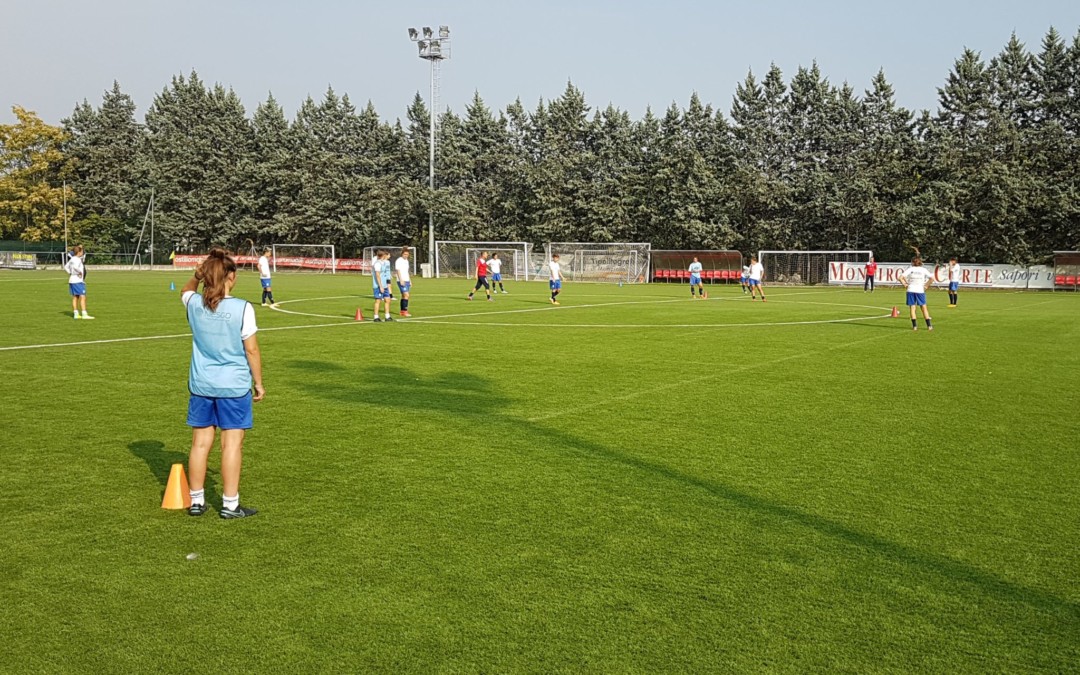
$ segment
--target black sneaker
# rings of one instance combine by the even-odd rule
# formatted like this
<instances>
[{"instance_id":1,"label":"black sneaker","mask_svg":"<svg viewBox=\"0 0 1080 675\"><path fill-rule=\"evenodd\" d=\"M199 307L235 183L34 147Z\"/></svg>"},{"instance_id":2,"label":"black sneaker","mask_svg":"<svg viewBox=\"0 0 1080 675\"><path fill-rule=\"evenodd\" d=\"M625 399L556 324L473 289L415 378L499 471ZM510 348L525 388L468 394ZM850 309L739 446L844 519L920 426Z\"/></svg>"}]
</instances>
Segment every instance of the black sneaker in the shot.
<instances>
[{"instance_id":1,"label":"black sneaker","mask_svg":"<svg viewBox=\"0 0 1080 675\"><path fill-rule=\"evenodd\" d=\"M392 317L388 316L384 319L384 321L389 322L393 322L394 320Z\"/></svg>"},{"instance_id":2,"label":"black sneaker","mask_svg":"<svg viewBox=\"0 0 1080 675\"><path fill-rule=\"evenodd\" d=\"M376 316L373 320L373 322L383 322L381 321L383 320Z\"/></svg>"},{"instance_id":3,"label":"black sneaker","mask_svg":"<svg viewBox=\"0 0 1080 675\"><path fill-rule=\"evenodd\" d=\"M253 516L259 512L255 509L238 505L237 509L222 508L219 514L222 519L232 519L243 518Z\"/></svg>"},{"instance_id":4,"label":"black sneaker","mask_svg":"<svg viewBox=\"0 0 1080 675\"><path fill-rule=\"evenodd\" d=\"M201 504L193 504L189 507L188 511L188 515L193 516L200 516L204 514L208 509L205 503Z\"/></svg>"}]
</instances>

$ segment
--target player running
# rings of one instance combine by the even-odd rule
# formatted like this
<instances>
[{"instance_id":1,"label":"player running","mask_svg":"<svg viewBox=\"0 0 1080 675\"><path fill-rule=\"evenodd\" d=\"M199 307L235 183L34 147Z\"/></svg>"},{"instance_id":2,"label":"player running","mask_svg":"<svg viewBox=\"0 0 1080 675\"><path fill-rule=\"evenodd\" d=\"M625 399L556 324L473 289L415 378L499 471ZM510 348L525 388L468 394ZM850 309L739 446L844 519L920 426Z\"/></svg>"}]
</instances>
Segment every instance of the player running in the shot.
<instances>
[{"instance_id":1,"label":"player running","mask_svg":"<svg viewBox=\"0 0 1080 675\"><path fill-rule=\"evenodd\" d=\"M482 287L484 288L489 302L493 300L491 293L491 288L487 280L488 266L487 267L488 251L484 251L477 260L476 267L476 284L473 290L469 292L467 300L473 300L474 293Z\"/></svg>"},{"instance_id":2,"label":"player running","mask_svg":"<svg viewBox=\"0 0 1080 675\"><path fill-rule=\"evenodd\" d=\"M958 300L958 290L961 277L962 267L958 264L956 256L950 258L949 264L947 270L948 276L949 308L956 308Z\"/></svg>"},{"instance_id":3,"label":"player running","mask_svg":"<svg viewBox=\"0 0 1080 675\"><path fill-rule=\"evenodd\" d=\"M549 264L550 275L549 286L551 293L551 303L554 305L561 305L556 298L561 292L563 277L561 270L560 258L558 254L554 254Z\"/></svg>"},{"instance_id":4,"label":"player running","mask_svg":"<svg viewBox=\"0 0 1080 675\"><path fill-rule=\"evenodd\" d=\"M209 453L214 443L216 430L220 430L223 507L219 514L222 519L244 518L257 514L257 509L240 506L239 487L245 431L253 427L253 402L262 400L266 394L262 380L261 356L257 341L255 313L249 302L229 295L236 282L237 263L220 248L214 248L182 289L182 297L192 334L192 353L189 374L189 401L187 424L193 428L192 445L189 457L188 471L191 502L188 513L198 517L207 511L204 485ZM203 294L197 293L201 283Z\"/></svg>"},{"instance_id":5,"label":"player running","mask_svg":"<svg viewBox=\"0 0 1080 675\"><path fill-rule=\"evenodd\" d=\"M385 300L385 322L394 321L390 315L390 307L392 299L392 293L390 287L390 273L389 252L379 248L372 263L372 278L374 302L374 317L373 322L383 322L379 317L379 307Z\"/></svg>"},{"instance_id":6,"label":"player running","mask_svg":"<svg viewBox=\"0 0 1080 675\"><path fill-rule=\"evenodd\" d=\"M742 293L745 294L750 292L749 281L750 269L750 265L744 265L742 269L740 278Z\"/></svg>"},{"instance_id":7,"label":"player running","mask_svg":"<svg viewBox=\"0 0 1080 675\"><path fill-rule=\"evenodd\" d=\"M492 254L491 258L487 263L487 268L491 278L491 286L493 292L500 292L507 294L502 282L501 268L502 262L497 252ZM499 290L495 290L495 284L498 284Z\"/></svg>"},{"instance_id":8,"label":"player running","mask_svg":"<svg viewBox=\"0 0 1080 675\"><path fill-rule=\"evenodd\" d=\"M398 258L395 263L395 270L397 278L397 285L401 294L399 314L400 317L407 318L411 316L408 310L411 286L410 267L409 261L410 253L409 248L405 247Z\"/></svg>"},{"instance_id":9,"label":"player running","mask_svg":"<svg viewBox=\"0 0 1080 675\"><path fill-rule=\"evenodd\" d=\"M899 275L899 281L907 287L906 303L909 307L909 313L913 331L917 331L916 306L921 307L922 314L928 331L932 331L933 327L926 303L926 289L933 281L933 274L923 267L921 258L917 255L912 261L912 265Z\"/></svg>"},{"instance_id":10,"label":"player running","mask_svg":"<svg viewBox=\"0 0 1080 675\"><path fill-rule=\"evenodd\" d=\"M703 300L706 296L702 280L702 273L703 267L698 258L694 257L688 269L690 276L690 287L692 299L697 299L694 292L697 291Z\"/></svg>"},{"instance_id":11,"label":"player running","mask_svg":"<svg viewBox=\"0 0 1080 675\"><path fill-rule=\"evenodd\" d=\"M78 319L91 320L95 318L87 313L86 304L86 291L85 282L86 270L84 262L84 247L78 244L64 265L64 269L69 275L69 291L72 298L73 318ZM81 317L79 311L81 304Z\"/></svg>"},{"instance_id":12,"label":"player running","mask_svg":"<svg viewBox=\"0 0 1080 675\"><path fill-rule=\"evenodd\" d=\"M271 268L270 257L272 253L270 249L265 249L258 261L258 266L262 291L262 306L268 306L275 309L279 306L274 302L271 284Z\"/></svg>"},{"instance_id":13,"label":"player running","mask_svg":"<svg viewBox=\"0 0 1080 675\"><path fill-rule=\"evenodd\" d=\"M763 302L767 301L764 293L763 280L764 272L763 265L758 261L756 257L751 257L751 263L749 267L749 276L747 281L750 291L752 302L755 298L755 289L760 295Z\"/></svg>"}]
</instances>

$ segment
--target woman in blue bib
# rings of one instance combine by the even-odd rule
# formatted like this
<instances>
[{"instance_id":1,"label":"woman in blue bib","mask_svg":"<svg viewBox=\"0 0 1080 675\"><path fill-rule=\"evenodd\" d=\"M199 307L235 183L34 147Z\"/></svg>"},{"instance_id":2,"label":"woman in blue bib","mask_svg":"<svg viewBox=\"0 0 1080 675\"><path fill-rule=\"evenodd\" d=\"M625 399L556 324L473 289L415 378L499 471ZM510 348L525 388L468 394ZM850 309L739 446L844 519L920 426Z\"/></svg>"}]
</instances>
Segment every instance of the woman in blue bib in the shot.
<instances>
[{"instance_id":1,"label":"woman in blue bib","mask_svg":"<svg viewBox=\"0 0 1080 675\"><path fill-rule=\"evenodd\" d=\"M193 337L189 381L190 394L187 424L194 429L188 468L191 494L190 515L199 516L207 511L204 487L208 456L214 442L216 429L220 429L223 507L219 514L224 520L255 515L257 510L239 505L239 484L245 431L253 426L252 402L262 400L265 395L262 379L261 358L256 336L257 329L253 307L246 301L229 295L236 281L236 262L220 248L214 248L182 289L182 298Z\"/></svg>"}]
</instances>

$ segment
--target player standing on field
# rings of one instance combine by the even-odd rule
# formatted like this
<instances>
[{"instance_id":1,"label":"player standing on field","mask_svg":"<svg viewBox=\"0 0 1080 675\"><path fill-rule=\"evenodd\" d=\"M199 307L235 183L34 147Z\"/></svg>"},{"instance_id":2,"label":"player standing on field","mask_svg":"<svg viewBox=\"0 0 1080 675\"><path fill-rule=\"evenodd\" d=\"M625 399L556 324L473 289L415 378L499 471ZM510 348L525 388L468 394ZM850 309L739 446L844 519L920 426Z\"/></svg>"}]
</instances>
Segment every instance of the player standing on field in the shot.
<instances>
[{"instance_id":1,"label":"player standing on field","mask_svg":"<svg viewBox=\"0 0 1080 675\"><path fill-rule=\"evenodd\" d=\"M916 306L920 307L928 330L932 332L933 328L926 303L926 289L933 281L933 274L923 267L921 257L917 254L912 261L912 266L905 270L899 277L899 281L907 287L906 303L909 307L909 312L913 331L917 330Z\"/></svg>"},{"instance_id":2,"label":"player standing on field","mask_svg":"<svg viewBox=\"0 0 1080 675\"><path fill-rule=\"evenodd\" d=\"M763 285L763 280L764 272L762 264L758 261L756 257L751 257L751 263L749 269L748 285L750 289L751 298L752 302L755 298L755 289L759 292L763 302L766 302Z\"/></svg>"},{"instance_id":3,"label":"player standing on field","mask_svg":"<svg viewBox=\"0 0 1080 675\"><path fill-rule=\"evenodd\" d=\"M271 284L271 270L270 257L272 253L270 249L265 249L258 261L258 266L262 291L262 306L269 306L276 309L277 305L273 298L273 294Z\"/></svg>"},{"instance_id":4,"label":"player standing on field","mask_svg":"<svg viewBox=\"0 0 1080 675\"><path fill-rule=\"evenodd\" d=\"M953 308L957 307L958 297L958 290L961 277L961 268L955 256L950 259L948 267L948 289L950 301L948 307Z\"/></svg>"},{"instance_id":5,"label":"player standing on field","mask_svg":"<svg viewBox=\"0 0 1080 675\"><path fill-rule=\"evenodd\" d=\"M875 281L877 266L873 256L871 255L868 262L865 267L865 271L864 292L873 292L874 290Z\"/></svg>"},{"instance_id":6,"label":"player standing on field","mask_svg":"<svg viewBox=\"0 0 1080 675\"><path fill-rule=\"evenodd\" d=\"M73 318L90 320L96 318L87 314L86 303L86 293L85 282L86 270L84 262L84 248L79 245L74 248L72 255L64 264L64 269L69 275L69 292L72 298ZM81 317L79 313L80 303L82 312Z\"/></svg>"},{"instance_id":7,"label":"player standing on field","mask_svg":"<svg viewBox=\"0 0 1080 675\"><path fill-rule=\"evenodd\" d=\"M404 247L395 264L395 270L397 277L397 284L401 295L399 316L407 318L411 316L408 310L411 286L410 267L409 261L410 251L408 247Z\"/></svg>"},{"instance_id":8,"label":"player standing on field","mask_svg":"<svg viewBox=\"0 0 1080 675\"><path fill-rule=\"evenodd\" d=\"M750 265L744 265L742 269L740 278L743 295L750 291L749 286Z\"/></svg>"},{"instance_id":9,"label":"player standing on field","mask_svg":"<svg viewBox=\"0 0 1080 675\"><path fill-rule=\"evenodd\" d=\"M561 270L561 265L559 261L559 255L555 253L549 263L550 277L549 282L549 286L551 293L551 304L558 305L557 297L561 292L563 277Z\"/></svg>"},{"instance_id":10,"label":"player standing on field","mask_svg":"<svg viewBox=\"0 0 1080 675\"><path fill-rule=\"evenodd\" d=\"M373 322L383 322L379 317L379 309L385 299L385 321L394 321L390 315L390 307L392 295L389 283L390 277L389 266L389 255L387 251L379 249L372 263L372 278L374 302L374 315Z\"/></svg>"},{"instance_id":11,"label":"player standing on field","mask_svg":"<svg viewBox=\"0 0 1080 675\"><path fill-rule=\"evenodd\" d=\"M695 300L695 290L698 291L702 300L706 297L701 277L703 266L695 256L688 270L690 275L691 297Z\"/></svg>"},{"instance_id":12,"label":"player standing on field","mask_svg":"<svg viewBox=\"0 0 1080 675\"><path fill-rule=\"evenodd\" d=\"M499 292L500 289L503 294L507 293L502 283L501 266L502 262L497 252L492 254L491 259L487 262L487 267L491 277L491 286L493 292ZM499 290L495 288L497 282Z\"/></svg>"},{"instance_id":13,"label":"player standing on field","mask_svg":"<svg viewBox=\"0 0 1080 675\"><path fill-rule=\"evenodd\" d=\"M487 300L492 302L491 289L487 280L487 276L488 266L487 268L488 251L484 251L477 260L476 267L476 284L473 290L469 292L467 299L472 301L475 291L483 287L487 295Z\"/></svg>"},{"instance_id":14,"label":"player standing on field","mask_svg":"<svg viewBox=\"0 0 1080 675\"><path fill-rule=\"evenodd\" d=\"M222 519L242 518L255 515L257 510L239 505L239 487L245 431L253 426L253 402L262 400L265 395L262 379L261 356L256 337L257 329L254 310L249 302L229 295L236 282L236 263L221 248L214 248L182 289L182 297L192 334L192 354L189 375L189 401L187 424L194 429L188 469L191 503L189 515L198 516L206 512L204 484L209 453L214 443L216 428L220 430L223 507L219 514ZM203 287L202 294L197 293L200 283Z\"/></svg>"}]
</instances>

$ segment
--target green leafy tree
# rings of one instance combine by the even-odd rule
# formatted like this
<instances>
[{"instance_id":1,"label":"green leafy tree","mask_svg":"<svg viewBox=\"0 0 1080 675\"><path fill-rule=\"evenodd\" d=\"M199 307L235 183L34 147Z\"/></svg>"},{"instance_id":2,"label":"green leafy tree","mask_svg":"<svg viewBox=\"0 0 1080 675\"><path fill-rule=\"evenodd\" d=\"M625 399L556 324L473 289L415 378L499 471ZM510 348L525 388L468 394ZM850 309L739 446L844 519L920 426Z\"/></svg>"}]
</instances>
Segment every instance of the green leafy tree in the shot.
<instances>
[{"instance_id":1,"label":"green leafy tree","mask_svg":"<svg viewBox=\"0 0 1080 675\"><path fill-rule=\"evenodd\" d=\"M62 241L64 234L64 209L65 193L61 182L67 174L67 165L62 149L68 137L64 129L46 124L33 112L14 105L12 109L17 121L13 124L0 126L0 233L5 237L17 236L27 241ZM70 202L75 196L69 189L66 195Z\"/></svg>"}]
</instances>

